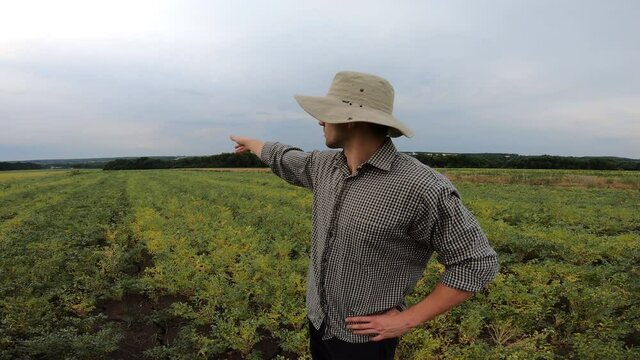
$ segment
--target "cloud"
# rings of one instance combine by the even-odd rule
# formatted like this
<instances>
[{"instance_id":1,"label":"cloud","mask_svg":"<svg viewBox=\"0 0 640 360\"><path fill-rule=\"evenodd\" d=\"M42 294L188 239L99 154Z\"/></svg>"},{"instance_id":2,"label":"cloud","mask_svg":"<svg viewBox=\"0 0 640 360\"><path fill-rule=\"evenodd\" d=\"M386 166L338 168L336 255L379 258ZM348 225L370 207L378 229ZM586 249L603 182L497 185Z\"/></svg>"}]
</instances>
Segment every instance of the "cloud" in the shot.
<instances>
[{"instance_id":1,"label":"cloud","mask_svg":"<svg viewBox=\"0 0 640 360\"><path fill-rule=\"evenodd\" d=\"M634 140L640 142L640 96L636 97L605 98L577 101L565 101L552 104L548 107L528 116L532 120L528 122L528 127L572 134L576 136L595 138L617 138L623 140Z\"/></svg>"},{"instance_id":2,"label":"cloud","mask_svg":"<svg viewBox=\"0 0 640 360\"><path fill-rule=\"evenodd\" d=\"M290 1L241 3L198 1L110 2L88 5L83 2L64 0L56 3L27 1L8 6L0 17L0 160L12 160L24 150L24 156L49 157L54 153L72 157L159 154L204 154L230 150L226 132L280 140L315 149L324 146L316 121L305 113L292 98L294 94L325 95L336 70L357 70L379 74L389 79L397 91L394 114L417 133L414 139L396 139L399 149L459 152L507 152L594 155L602 154L640 157L639 127L640 61L640 26L635 17L640 7L634 0L609 3L586 1L515 3L510 1L470 2L400 1L392 4L357 1L308 3Z\"/></svg>"}]
</instances>

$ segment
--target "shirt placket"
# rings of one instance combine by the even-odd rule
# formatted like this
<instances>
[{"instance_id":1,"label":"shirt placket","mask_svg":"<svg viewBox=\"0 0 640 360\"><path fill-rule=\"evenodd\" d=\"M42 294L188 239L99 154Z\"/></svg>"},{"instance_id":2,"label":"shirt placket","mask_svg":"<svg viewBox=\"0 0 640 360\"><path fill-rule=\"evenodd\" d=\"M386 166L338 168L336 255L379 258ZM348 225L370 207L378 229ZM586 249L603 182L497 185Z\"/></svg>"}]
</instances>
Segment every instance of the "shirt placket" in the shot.
<instances>
[{"instance_id":1,"label":"shirt placket","mask_svg":"<svg viewBox=\"0 0 640 360\"><path fill-rule=\"evenodd\" d=\"M338 222L341 208L350 186L358 173L352 175L344 169L340 169L342 177L339 182L340 186L332 211L332 215L327 232L323 253L321 258L319 291L320 303L322 309L325 314L329 315L326 294L326 280L329 275L327 272L330 257L336 235ZM325 330L325 334L328 334L330 325L328 321L326 321Z\"/></svg>"}]
</instances>

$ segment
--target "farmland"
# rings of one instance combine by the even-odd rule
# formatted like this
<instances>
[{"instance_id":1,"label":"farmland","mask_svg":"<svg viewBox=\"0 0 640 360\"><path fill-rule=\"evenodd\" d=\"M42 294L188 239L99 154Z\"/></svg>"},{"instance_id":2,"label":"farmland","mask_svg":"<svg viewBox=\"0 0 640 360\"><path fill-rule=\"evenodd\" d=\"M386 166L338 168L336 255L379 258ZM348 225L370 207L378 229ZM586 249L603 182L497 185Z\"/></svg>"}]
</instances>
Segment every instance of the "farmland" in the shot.
<instances>
[{"instance_id":1,"label":"farmland","mask_svg":"<svg viewBox=\"0 0 640 360\"><path fill-rule=\"evenodd\" d=\"M119 171L25 171L0 173L0 359L72 358L175 359L295 359L308 357L304 299L311 227L311 192L293 187L268 172L169 170ZM640 176L639 172L530 170L448 169L442 171L454 182L467 206L476 216L500 257L501 271L488 288L454 310L403 335L397 353L397 359L640 359ZM422 299L436 283L443 267L432 259L408 301L410 305Z\"/></svg>"}]
</instances>

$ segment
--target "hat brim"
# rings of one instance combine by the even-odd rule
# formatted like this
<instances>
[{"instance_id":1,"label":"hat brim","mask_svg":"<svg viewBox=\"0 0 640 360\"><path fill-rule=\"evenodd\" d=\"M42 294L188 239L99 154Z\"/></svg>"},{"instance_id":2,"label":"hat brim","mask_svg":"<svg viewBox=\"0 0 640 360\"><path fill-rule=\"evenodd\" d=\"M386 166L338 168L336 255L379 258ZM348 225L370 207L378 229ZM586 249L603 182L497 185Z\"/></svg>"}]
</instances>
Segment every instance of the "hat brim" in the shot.
<instances>
[{"instance_id":1,"label":"hat brim","mask_svg":"<svg viewBox=\"0 0 640 360\"><path fill-rule=\"evenodd\" d=\"M413 132L405 125L392 115L382 111L354 103L346 103L339 99L328 96L308 96L296 95L294 97L300 106L310 115L319 120L327 123L338 124L356 122L365 122L385 125L389 127L389 136L394 137L398 137L403 135L409 138L413 137Z\"/></svg>"}]
</instances>

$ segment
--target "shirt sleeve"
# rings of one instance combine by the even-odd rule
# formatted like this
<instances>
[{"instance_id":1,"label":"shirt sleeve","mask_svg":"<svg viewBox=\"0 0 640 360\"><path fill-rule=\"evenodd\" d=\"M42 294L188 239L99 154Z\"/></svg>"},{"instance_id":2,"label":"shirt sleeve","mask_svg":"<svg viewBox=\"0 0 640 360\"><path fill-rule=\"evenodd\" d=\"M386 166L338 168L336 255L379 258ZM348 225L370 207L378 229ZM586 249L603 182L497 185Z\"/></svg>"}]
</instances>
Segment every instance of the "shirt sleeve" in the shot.
<instances>
[{"instance_id":1,"label":"shirt sleeve","mask_svg":"<svg viewBox=\"0 0 640 360\"><path fill-rule=\"evenodd\" d=\"M276 142L266 142L263 146L260 156L261 160L269 166L275 174L293 185L304 187L313 191L315 172L315 162L318 151L309 152L305 152L298 148Z\"/></svg>"},{"instance_id":2,"label":"shirt sleeve","mask_svg":"<svg viewBox=\"0 0 640 360\"><path fill-rule=\"evenodd\" d=\"M482 290L495 276L499 268L497 254L490 246L487 238L473 214L464 206L456 189L451 186L442 186L434 198L429 201L423 213L425 217L421 221L419 235L424 240L428 241L437 254L437 260L446 267L440 281L446 286L464 291L475 292Z\"/></svg>"}]
</instances>

